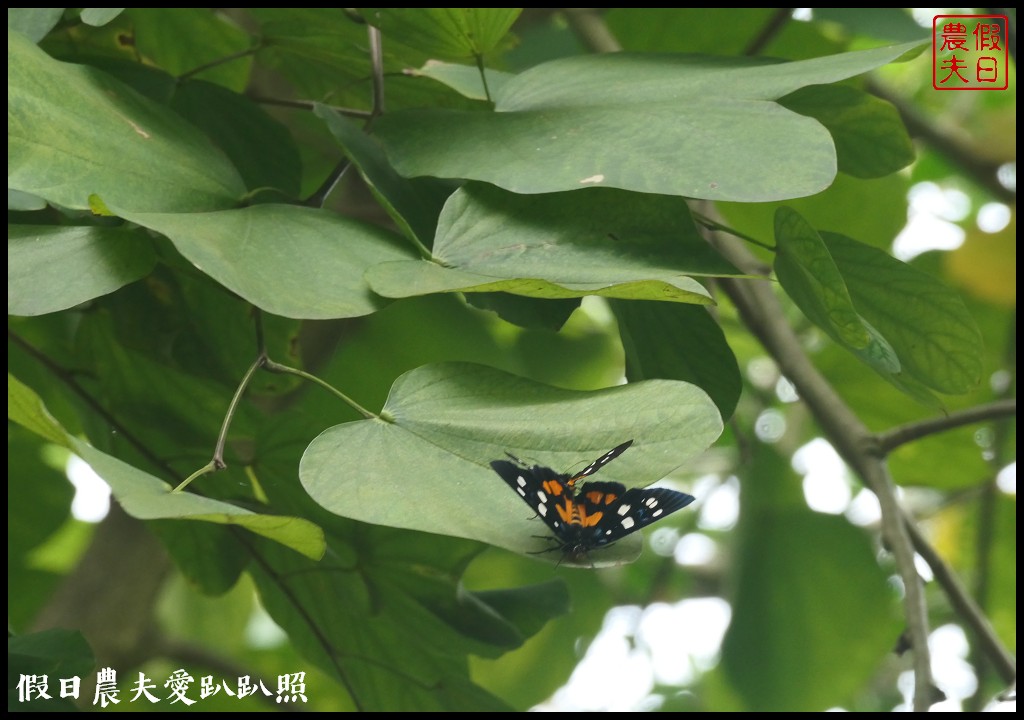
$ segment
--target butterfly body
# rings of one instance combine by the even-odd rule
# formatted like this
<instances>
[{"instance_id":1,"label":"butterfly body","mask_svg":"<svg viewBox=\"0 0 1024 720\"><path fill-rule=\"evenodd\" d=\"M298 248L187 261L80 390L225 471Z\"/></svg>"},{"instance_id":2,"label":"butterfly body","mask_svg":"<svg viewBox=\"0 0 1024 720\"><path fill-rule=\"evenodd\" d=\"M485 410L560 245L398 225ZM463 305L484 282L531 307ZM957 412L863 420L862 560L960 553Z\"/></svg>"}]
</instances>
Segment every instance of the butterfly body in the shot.
<instances>
[{"instance_id":1,"label":"butterfly body","mask_svg":"<svg viewBox=\"0 0 1024 720\"><path fill-rule=\"evenodd\" d=\"M626 488L622 483L597 481L580 482L623 453L632 443L632 439L614 448L576 474L563 474L541 465L526 466L512 455L513 462L501 460L491 462L491 467L537 514L551 531L557 544L550 550L561 550L566 557L575 560L585 559L589 551L607 546L693 502L694 498L688 494L661 488Z\"/></svg>"}]
</instances>

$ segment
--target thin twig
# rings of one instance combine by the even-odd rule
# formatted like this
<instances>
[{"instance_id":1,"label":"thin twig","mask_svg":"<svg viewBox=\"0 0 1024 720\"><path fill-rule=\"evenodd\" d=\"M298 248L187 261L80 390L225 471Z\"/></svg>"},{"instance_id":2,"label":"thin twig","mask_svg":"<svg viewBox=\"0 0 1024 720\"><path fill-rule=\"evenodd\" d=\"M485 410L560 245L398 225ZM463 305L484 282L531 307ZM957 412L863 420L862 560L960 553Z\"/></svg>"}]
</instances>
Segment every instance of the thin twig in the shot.
<instances>
[{"instance_id":1,"label":"thin twig","mask_svg":"<svg viewBox=\"0 0 1024 720\"><path fill-rule=\"evenodd\" d=\"M1016 399L1005 399L996 401L954 412L946 416L907 424L890 429L877 435L877 442L882 451L887 454L899 446L918 439L966 425L1015 416L1016 412Z\"/></svg>"},{"instance_id":2,"label":"thin twig","mask_svg":"<svg viewBox=\"0 0 1024 720\"><path fill-rule=\"evenodd\" d=\"M335 167L317 190L308 197L302 204L307 207L320 208L325 204L326 200L351 166L351 162L345 157Z\"/></svg>"},{"instance_id":3,"label":"thin twig","mask_svg":"<svg viewBox=\"0 0 1024 720\"><path fill-rule=\"evenodd\" d=\"M374 26L367 24L367 31L370 50L372 89L372 110L365 116L366 120L364 131L368 131L377 117L384 112L384 77L383 54L380 31ZM350 160L346 158L339 162L318 189L305 200L302 204L311 207L322 207L332 192L351 166Z\"/></svg>"},{"instance_id":4,"label":"thin twig","mask_svg":"<svg viewBox=\"0 0 1024 720\"><path fill-rule=\"evenodd\" d=\"M77 382L73 374L40 350L30 344L9 328L8 333L9 338L41 364L77 395L144 458L170 478L176 477L177 474L172 467L154 453L95 398Z\"/></svg>"},{"instance_id":5,"label":"thin twig","mask_svg":"<svg viewBox=\"0 0 1024 720\"><path fill-rule=\"evenodd\" d=\"M225 413L216 443L213 455L209 463L196 471L174 488L173 492L181 492L194 480L202 475L221 470L227 467L226 463L223 458L226 439L231 423L234 418L240 400L256 372L267 360L265 354L260 353L246 372L239 384Z\"/></svg>"},{"instance_id":6,"label":"thin twig","mask_svg":"<svg viewBox=\"0 0 1024 720\"><path fill-rule=\"evenodd\" d=\"M864 85L871 93L895 106L911 136L924 140L932 150L943 156L961 171L960 172L1003 202L1016 203L1016 192L999 183L998 172L1003 163L986 159L979 152L979 147L966 143L962 136L942 130L902 98L891 92L879 82L868 79Z\"/></svg>"},{"instance_id":7,"label":"thin twig","mask_svg":"<svg viewBox=\"0 0 1024 720\"><path fill-rule=\"evenodd\" d=\"M936 580L944 590L953 608L975 634L985 655L992 661L1004 682L1009 683L1016 679L1015 659L1002 645L992 628L984 612L962 585L953 571L943 560L912 521L908 516L905 522L916 550L928 564Z\"/></svg>"},{"instance_id":8,"label":"thin twig","mask_svg":"<svg viewBox=\"0 0 1024 720\"><path fill-rule=\"evenodd\" d=\"M561 8L570 27L579 38L584 41L586 45L591 51L601 53L618 52L622 50L621 44L608 27L601 14L601 8Z\"/></svg>"},{"instance_id":9,"label":"thin twig","mask_svg":"<svg viewBox=\"0 0 1024 720\"><path fill-rule=\"evenodd\" d=\"M795 8L778 8L764 25L759 33L753 38L745 49L744 54L750 56L755 56L760 55L767 46L782 30L788 22L792 19L792 15Z\"/></svg>"},{"instance_id":10,"label":"thin twig","mask_svg":"<svg viewBox=\"0 0 1024 720\"><path fill-rule=\"evenodd\" d=\"M384 76L383 53L380 30L372 25L367 25L368 39L369 43L372 75L372 109L365 130L369 129L375 119L384 112L385 95L384 90Z\"/></svg>"},{"instance_id":11,"label":"thin twig","mask_svg":"<svg viewBox=\"0 0 1024 720\"><path fill-rule=\"evenodd\" d=\"M257 44L256 46L228 55L219 58L204 64L198 66L176 77L179 81L188 79L207 70L254 54L261 49L261 45Z\"/></svg>"},{"instance_id":12,"label":"thin twig","mask_svg":"<svg viewBox=\"0 0 1024 720\"><path fill-rule=\"evenodd\" d=\"M694 220L710 230L720 231L728 233L769 251L775 252L777 248L753 237L721 223L713 219L705 217L699 213L693 212ZM770 270L766 270L760 274L765 275L769 274Z\"/></svg>"},{"instance_id":13,"label":"thin twig","mask_svg":"<svg viewBox=\"0 0 1024 720\"><path fill-rule=\"evenodd\" d=\"M313 111L317 105L327 105L318 101L306 100L294 100L275 98L265 96L254 93L247 93L247 97L254 102L264 104ZM327 106L342 115L363 119L367 119L372 115L371 111L359 109L329 105Z\"/></svg>"}]
</instances>

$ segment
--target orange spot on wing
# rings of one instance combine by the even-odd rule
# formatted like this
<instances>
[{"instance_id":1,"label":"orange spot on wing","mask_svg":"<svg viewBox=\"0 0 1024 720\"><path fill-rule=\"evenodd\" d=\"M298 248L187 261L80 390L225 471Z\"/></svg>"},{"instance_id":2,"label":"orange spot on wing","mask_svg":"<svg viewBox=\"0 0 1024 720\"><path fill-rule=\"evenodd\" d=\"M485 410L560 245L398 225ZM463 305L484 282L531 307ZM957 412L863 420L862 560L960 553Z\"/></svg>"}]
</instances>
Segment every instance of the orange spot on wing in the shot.
<instances>
[{"instance_id":1,"label":"orange spot on wing","mask_svg":"<svg viewBox=\"0 0 1024 720\"><path fill-rule=\"evenodd\" d=\"M558 497L563 494L564 488L561 482L557 480L547 480L542 483L541 487L547 494L553 497Z\"/></svg>"},{"instance_id":2,"label":"orange spot on wing","mask_svg":"<svg viewBox=\"0 0 1024 720\"><path fill-rule=\"evenodd\" d=\"M565 523L572 523L576 507L572 501L567 498L564 503L556 504L556 508L559 515Z\"/></svg>"},{"instance_id":3,"label":"orange spot on wing","mask_svg":"<svg viewBox=\"0 0 1024 720\"><path fill-rule=\"evenodd\" d=\"M592 491L587 493L585 497L593 504L598 505L609 505L616 501L618 496L613 493L607 493L599 491Z\"/></svg>"},{"instance_id":4,"label":"orange spot on wing","mask_svg":"<svg viewBox=\"0 0 1024 720\"><path fill-rule=\"evenodd\" d=\"M585 527L592 527L598 524L603 516L603 512L598 511L590 515L587 515L586 508L582 506L578 506L579 510L579 524Z\"/></svg>"}]
</instances>

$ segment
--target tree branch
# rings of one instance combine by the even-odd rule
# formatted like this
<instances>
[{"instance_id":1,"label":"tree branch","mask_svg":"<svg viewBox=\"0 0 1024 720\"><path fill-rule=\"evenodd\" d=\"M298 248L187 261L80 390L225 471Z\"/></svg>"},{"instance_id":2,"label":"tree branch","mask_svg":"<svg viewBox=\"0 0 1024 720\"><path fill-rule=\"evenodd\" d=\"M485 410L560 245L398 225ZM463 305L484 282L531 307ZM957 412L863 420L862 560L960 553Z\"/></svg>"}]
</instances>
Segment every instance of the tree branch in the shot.
<instances>
[{"instance_id":1,"label":"tree branch","mask_svg":"<svg viewBox=\"0 0 1024 720\"><path fill-rule=\"evenodd\" d=\"M953 608L975 634L984 654L992 660L1003 681L1008 684L1016 678L1015 659L1006 650L996 635L984 612L962 585L953 571L930 545L910 518L905 517L906 525L917 551L928 564L934 575L936 580L945 592Z\"/></svg>"},{"instance_id":2,"label":"tree branch","mask_svg":"<svg viewBox=\"0 0 1024 720\"><path fill-rule=\"evenodd\" d=\"M785 320L785 315L768 281L722 279L721 286L733 302L745 324L767 350L793 385L839 453L878 498L882 515L882 530L904 585L905 616L914 653L915 684L914 707L915 711L926 711L932 702L932 685L928 642L929 628L922 582L914 565L914 551L902 512L897 502L894 485L874 437L812 364L804 352L795 333ZM729 237L714 236L719 250L741 270L756 267L757 262L739 242Z\"/></svg>"},{"instance_id":3,"label":"tree branch","mask_svg":"<svg viewBox=\"0 0 1024 720\"><path fill-rule=\"evenodd\" d=\"M876 438L881 451L887 454L899 446L918 439L966 425L1002 418L1016 416L1016 399L1007 399L992 402L952 413L946 416L903 425L878 434Z\"/></svg>"},{"instance_id":4,"label":"tree branch","mask_svg":"<svg viewBox=\"0 0 1024 720\"><path fill-rule=\"evenodd\" d=\"M1016 192L1004 186L998 179L998 170L1004 163L992 161L980 156L978 148L965 143L961 137L944 131L928 120L904 99L895 95L878 82L868 79L865 84L867 90L878 97L894 105L911 135L924 141L937 153L943 156L966 176L1000 200L1007 203L1016 203Z\"/></svg>"}]
</instances>

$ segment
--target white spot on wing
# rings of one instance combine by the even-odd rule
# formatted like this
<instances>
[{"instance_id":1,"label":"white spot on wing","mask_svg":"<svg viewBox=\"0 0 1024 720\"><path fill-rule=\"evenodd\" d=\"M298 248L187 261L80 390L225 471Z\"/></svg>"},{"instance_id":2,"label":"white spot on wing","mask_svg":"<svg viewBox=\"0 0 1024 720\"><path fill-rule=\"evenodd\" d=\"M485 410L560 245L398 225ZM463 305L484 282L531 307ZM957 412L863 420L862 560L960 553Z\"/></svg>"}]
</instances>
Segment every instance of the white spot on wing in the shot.
<instances>
[{"instance_id":1,"label":"white spot on wing","mask_svg":"<svg viewBox=\"0 0 1024 720\"><path fill-rule=\"evenodd\" d=\"M628 530L634 527L635 523L634 519L631 517L626 517L622 519L621 524L624 529Z\"/></svg>"},{"instance_id":2,"label":"white spot on wing","mask_svg":"<svg viewBox=\"0 0 1024 720\"><path fill-rule=\"evenodd\" d=\"M542 503L537 506L537 511L539 515L543 517L546 516L547 510L546 505Z\"/></svg>"},{"instance_id":3,"label":"white spot on wing","mask_svg":"<svg viewBox=\"0 0 1024 720\"><path fill-rule=\"evenodd\" d=\"M618 508L617 512L621 517L629 513L631 506L627 504L623 504Z\"/></svg>"}]
</instances>

